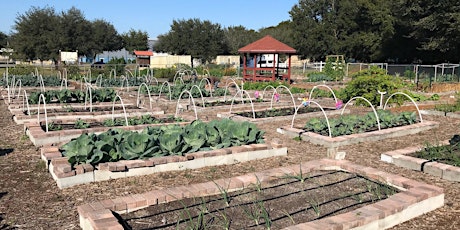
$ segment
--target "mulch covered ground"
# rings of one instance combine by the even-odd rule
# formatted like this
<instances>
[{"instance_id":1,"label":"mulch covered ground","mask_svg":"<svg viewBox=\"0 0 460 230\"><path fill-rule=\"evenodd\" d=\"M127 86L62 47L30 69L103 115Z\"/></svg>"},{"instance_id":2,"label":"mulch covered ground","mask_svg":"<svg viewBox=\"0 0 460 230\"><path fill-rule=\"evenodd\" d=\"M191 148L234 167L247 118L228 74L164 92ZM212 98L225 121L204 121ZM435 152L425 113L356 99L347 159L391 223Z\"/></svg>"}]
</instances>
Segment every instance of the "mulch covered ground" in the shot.
<instances>
[{"instance_id":1,"label":"mulch covered ground","mask_svg":"<svg viewBox=\"0 0 460 230\"><path fill-rule=\"evenodd\" d=\"M144 192L154 189L207 181L220 178L234 176L280 166L295 164L304 161L326 157L326 149L306 142L299 142L276 133L276 128L285 125L289 125L290 121L274 121L258 125L265 131L268 139L278 138L284 141L288 149L288 156L224 166L202 168L202 169L160 173L152 175L113 180L76 186L60 190L45 167L44 163L40 158L40 151L27 138L24 134L22 125L16 125L12 120L4 101L0 100L0 229L80 229L76 206L89 202ZM401 175L413 179L442 187L445 191L445 205L441 208L406 222L392 229L460 229L460 183L446 181L423 173L397 167L380 161L380 153L413 145L422 145L427 142L435 143L449 138L454 134L459 133L460 120L443 117L432 117L424 116L425 120L435 120L441 123L439 128L425 131L416 135L395 138L377 142L363 143L344 147L339 150L347 152L346 159L356 163ZM206 114L200 114L200 117L216 117L212 113Z\"/></svg>"}]
</instances>

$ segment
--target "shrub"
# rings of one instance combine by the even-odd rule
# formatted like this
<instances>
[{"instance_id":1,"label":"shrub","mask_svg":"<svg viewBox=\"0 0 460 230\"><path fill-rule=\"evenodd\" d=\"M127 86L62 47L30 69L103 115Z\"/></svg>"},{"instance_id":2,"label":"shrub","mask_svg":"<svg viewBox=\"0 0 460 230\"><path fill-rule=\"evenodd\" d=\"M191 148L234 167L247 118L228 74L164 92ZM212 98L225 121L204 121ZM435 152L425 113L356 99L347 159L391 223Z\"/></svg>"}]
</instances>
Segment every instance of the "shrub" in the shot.
<instances>
[{"instance_id":1,"label":"shrub","mask_svg":"<svg viewBox=\"0 0 460 230\"><path fill-rule=\"evenodd\" d=\"M30 65L17 65L13 68L9 68L8 72L9 72L10 75L30 75L30 74L35 72L35 67Z\"/></svg>"},{"instance_id":2,"label":"shrub","mask_svg":"<svg viewBox=\"0 0 460 230\"><path fill-rule=\"evenodd\" d=\"M334 81L335 79L333 77L329 76L326 74L322 72L313 72L308 74L308 77L307 81L310 82L330 81Z\"/></svg>"},{"instance_id":3,"label":"shrub","mask_svg":"<svg viewBox=\"0 0 460 230\"><path fill-rule=\"evenodd\" d=\"M153 72L154 72L153 76L156 78L167 78L168 80L168 81L172 82L176 73L177 72L175 68L161 68L159 69L154 69Z\"/></svg>"},{"instance_id":4,"label":"shrub","mask_svg":"<svg viewBox=\"0 0 460 230\"><path fill-rule=\"evenodd\" d=\"M370 101L374 105L378 105L380 102L380 95L377 91L383 92L387 92L387 96L398 91L404 87L403 82L399 79L386 74L384 70L377 67L372 67L369 69L360 71L356 73L352 76L352 80L340 93L340 98L345 102L350 100L351 98L359 96L363 97ZM393 97L392 96L393 102L400 104L405 100L403 95L397 95ZM362 101L363 100L358 100L357 104L366 105L368 104Z\"/></svg>"},{"instance_id":5,"label":"shrub","mask_svg":"<svg viewBox=\"0 0 460 230\"><path fill-rule=\"evenodd\" d=\"M338 81L343 80L343 78L345 74L345 63L340 61L340 58L336 57L329 57L331 58L327 58L326 63L324 69L325 74L330 78L333 80Z\"/></svg>"}]
</instances>

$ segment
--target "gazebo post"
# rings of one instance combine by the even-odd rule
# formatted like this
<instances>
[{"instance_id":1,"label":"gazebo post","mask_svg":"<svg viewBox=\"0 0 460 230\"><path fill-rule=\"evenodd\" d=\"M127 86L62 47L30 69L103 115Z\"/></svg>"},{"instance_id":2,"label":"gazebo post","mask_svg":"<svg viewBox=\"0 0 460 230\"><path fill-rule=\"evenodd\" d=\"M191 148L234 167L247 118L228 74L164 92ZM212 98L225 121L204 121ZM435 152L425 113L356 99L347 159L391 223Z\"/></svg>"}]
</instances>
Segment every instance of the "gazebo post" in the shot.
<instances>
[{"instance_id":1,"label":"gazebo post","mask_svg":"<svg viewBox=\"0 0 460 230\"><path fill-rule=\"evenodd\" d=\"M247 59L246 57L246 53L244 53L243 56L243 80L244 80L247 74L247 67L246 63Z\"/></svg>"},{"instance_id":2,"label":"gazebo post","mask_svg":"<svg viewBox=\"0 0 460 230\"><path fill-rule=\"evenodd\" d=\"M253 72L252 81L255 82L256 80L256 74L257 70L256 72L257 64L257 54L254 54L253 58L254 62Z\"/></svg>"},{"instance_id":3,"label":"gazebo post","mask_svg":"<svg viewBox=\"0 0 460 230\"><path fill-rule=\"evenodd\" d=\"M276 72L277 64L275 56L275 53L271 54L273 55L273 59L272 74L272 81L275 81L276 79Z\"/></svg>"},{"instance_id":4,"label":"gazebo post","mask_svg":"<svg viewBox=\"0 0 460 230\"><path fill-rule=\"evenodd\" d=\"M291 83L290 79L291 73L291 54L289 54L288 57L288 67L287 65L288 71L288 80L289 84Z\"/></svg>"}]
</instances>

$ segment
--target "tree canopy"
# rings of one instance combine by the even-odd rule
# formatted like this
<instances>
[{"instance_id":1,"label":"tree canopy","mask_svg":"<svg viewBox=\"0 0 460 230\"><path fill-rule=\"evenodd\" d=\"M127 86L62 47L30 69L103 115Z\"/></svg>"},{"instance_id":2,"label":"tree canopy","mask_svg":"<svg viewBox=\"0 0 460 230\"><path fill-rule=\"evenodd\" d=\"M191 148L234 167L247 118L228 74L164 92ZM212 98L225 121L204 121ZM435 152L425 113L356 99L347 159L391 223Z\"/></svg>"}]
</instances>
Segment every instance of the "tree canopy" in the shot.
<instances>
[{"instance_id":1,"label":"tree canopy","mask_svg":"<svg viewBox=\"0 0 460 230\"><path fill-rule=\"evenodd\" d=\"M402 63L417 62L430 63L451 62L456 63L460 61L460 7L457 0L398 0L394 1L378 0L299 0L289 11L291 19L270 27L262 28L257 31L247 29L242 25L223 28L220 24L196 18L184 20L173 20L169 32L159 36L154 48L157 51L180 55L189 55L207 62L219 55L231 54L238 55L238 49L268 34L294 48L302 57L314 60L324 60L327 55L344 55L347 59L365 62L398 62ZM5 47L7 38L18 57L30 60L35 59L57 59L60 51L73 51L78 50L79 54L93 57L101 51L119 50L123 47L130 51L148 49L148 32L133 29L120 35L110 23L101 19L88 21L80 10L74 7L58 13L51 7L32 7L26 12L17 16L12 34L8 35L0 33L0 46Z\"/></svg>"},{"instance_id":2,"label":"tree canopy","mask_svg":"<svg viewBox=\"0 0 460 230\"><path fill-rule=\"evenodd\" d=\"M79 54L93 57L99 52L106 50L117 50L122 48L121 38L113 26L109 23L102 20L88 21L80 10L74 7L71 8L67 11L57 14L52 6L43 8L33 7L25 13L17 16L14 27L15 32L11 36L11 42L12 46L21 57L30 60L35 59L48 60L50 59L57 60L59 55L59 51L78 51Z\"/></svg>"},{"instance_id":3,"label":"tree canopy","mask_svg":"<svg viewBox=\"0 0 460 230\"><path fill-rule=\"evenodd\" d=\"M121 36L123 41L123 45L125 49L129 51L140 50L148 50L148 36L147 32L146 32L139 30L130 29L127 33L123 33Z\"/></svg>"},{"instance_id":4,"label":"tree canopy","mask_svg":"<svg viewBox=\"0 0 460 230\"><path fill-rule=\"evenodd\" d=\"M8 37L5 33L1 32L0 33L0 48L4 48L7 47L7 43L8 43L7 41Z\"/></svg>"},{"instance_id":5,"label":"tree canopy","mask_svg":"<svg viewBox=\"0 0 460 230\"><path fill-rule=\"evenodd\" d=\"M315 60L324 59L326 55L337 54L342 54L363 61L373 61L382 59L381 49L383 42L393 34L393 19L390 14L390 10L386 0L343 0L339 1L331 0L300 0L298 4L293 7L290 12L292 20L292 25L294 45L302 56L311 58Z\"/></svg>"},{"instance_id":6,"label":"tree canopy","mask_svg":"<svg viewBox=\"0 0 460 230\"><path fill-rule=\"evenodd\" d=\"M183 20L174 20L168 33L159 36L156 48L157 51L162 51L179 55L190 55L194 58L200 59L203 61L209 61L226 50L224 33L220 25L221 24L214 24L207 20L201 21L200 19L194 18L195 19Z\"/></svg>"},{"instance_id":7,"label":"tree canopy","mask_svg":"<svg viewBox=\"0 0 460 230\"><path fill-rule=\"evenodd\" d=\"M389 1L381 0L300 0L289 12L291 16L294 45L300 55L317 60L324 60L326 55L337 54L342 54L349 58L365 62L380 62L384 61L409 62L419 61L431 63L436 62L458 62L460 58L460 42L457 38L460 34L460 6L456 0L422 0L418 1L408 0Z\"/></svg>"}]
</instances>

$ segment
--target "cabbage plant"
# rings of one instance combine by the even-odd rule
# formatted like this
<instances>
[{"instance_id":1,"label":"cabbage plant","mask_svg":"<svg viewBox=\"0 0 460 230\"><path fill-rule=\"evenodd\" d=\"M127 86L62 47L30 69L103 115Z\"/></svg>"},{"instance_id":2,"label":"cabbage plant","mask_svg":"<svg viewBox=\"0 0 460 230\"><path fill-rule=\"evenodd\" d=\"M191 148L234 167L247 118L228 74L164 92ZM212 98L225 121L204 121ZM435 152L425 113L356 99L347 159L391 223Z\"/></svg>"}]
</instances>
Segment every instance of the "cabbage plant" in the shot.
<instances>
[{"instance_id":1,"label":"cabbage plant","mask_svg":"<svg viewBox=\"0 0 460 230\"><path fill-rule=\"evenodd\" d=\"M69 162L73 165L86 163L95 164L105 162L113 162L121 160L125 160L142 159L172 155L178 155L182 156L185 154L199 151L223 148L248 144L260 143L264 142L263 138L264 132L256 127L256 125L248 122L238 122L227 119L215 120L208 123L198 120L194 121L186 126L170 125L158 127L148 127L140 132L121 130L123 129L111 129L98 135L94 134L84 134L61 147L61 151L63 155L69 158Z\"/></svg>"}]
</instances>

